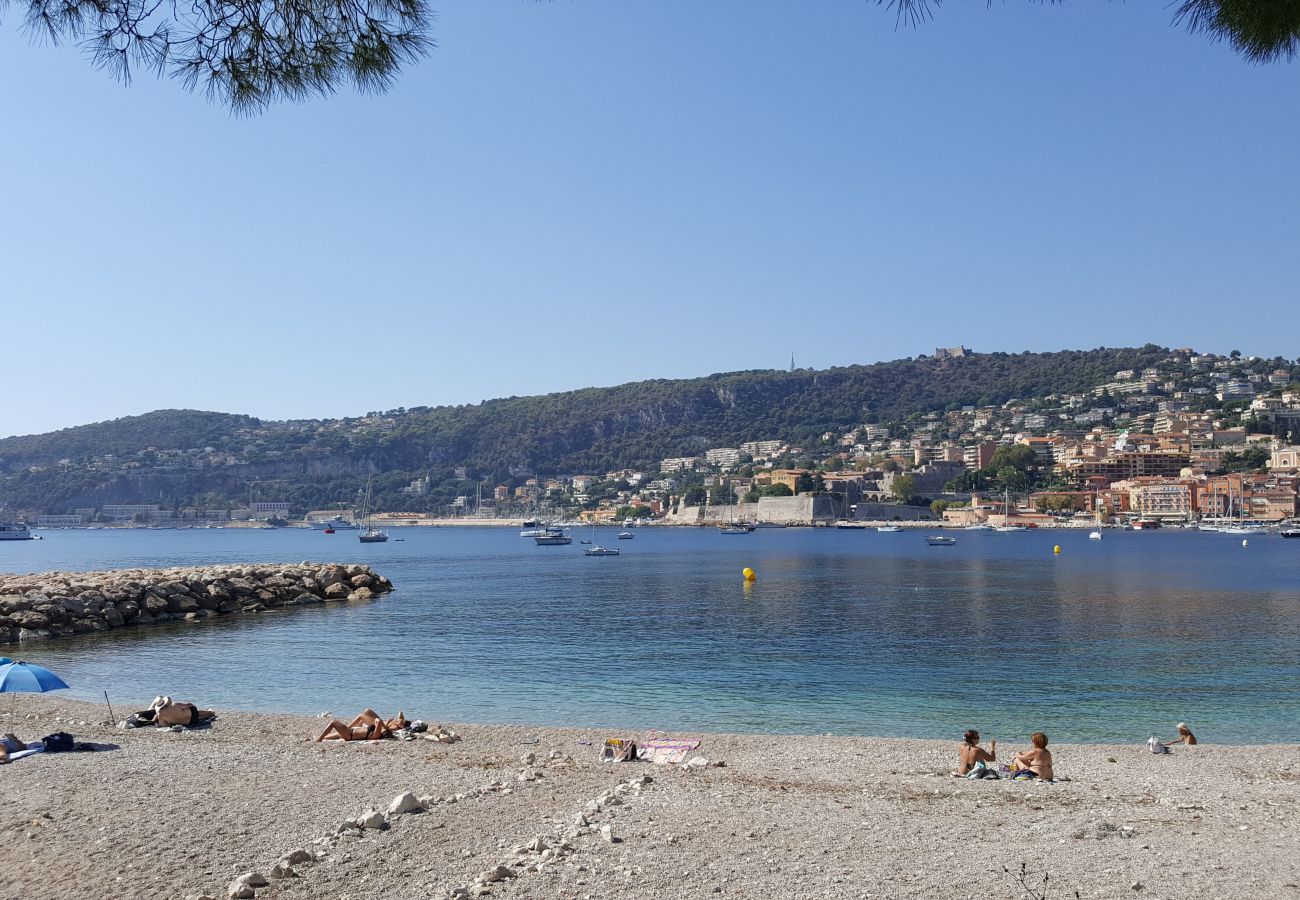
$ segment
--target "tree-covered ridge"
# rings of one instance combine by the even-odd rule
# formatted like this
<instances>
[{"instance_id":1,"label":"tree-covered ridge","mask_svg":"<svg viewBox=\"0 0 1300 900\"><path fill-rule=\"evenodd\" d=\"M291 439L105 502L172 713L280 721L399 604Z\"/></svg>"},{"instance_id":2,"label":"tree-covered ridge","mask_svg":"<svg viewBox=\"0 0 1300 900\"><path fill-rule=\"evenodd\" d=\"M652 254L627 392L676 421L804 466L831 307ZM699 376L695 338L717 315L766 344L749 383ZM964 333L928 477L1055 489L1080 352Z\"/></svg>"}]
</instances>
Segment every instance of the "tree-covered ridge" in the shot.
<instances>
[{"instance_id":1,"label":"tree-covered ridge","mask_svg":"<svg viewBox=\"0 0 1300 900\"><path fill-rule=\"evenodd\" d=\"M63 459L79 462L95 457L132 455L151 447L157 450L178 450L205 446L227 447L236 439L241 429L255 428L261 424L259 420L248 416L192 410L158 410L137 416L133 416L41 434L0 439L0 471L28 466L54 464Z\"/></svg>"},{"instance_id":2,"label":"tree-covered ridge","mask_svg":"<svg viewBox=\"0 0 1300 900\"><path fill-rule=\"evenodd\" d=\"M304 507L351 501L366 473L376 473L376 504L389 509L430 508L467 487L453 470L465 466L474 480L515 484L523 472L541 475L656 468L659 460L753 440L778 438L798 445L861 423L896 423L929 412L1090 390L1124 369L1143 369L1169 357L1169 351L1149 344L1144 347L1014 354L992 353L953 358L924 357L819 370L733 372L680 380L654 380L529 397L510 397L469 405L394 410L352 419L267 422L244 416L186 410L167 410L41 435L0 439L0 506L56 512L108 502L157 502L180 505L248 499L250 482L268 483L258 491L261 499L286 499ZM414 478L428 479L429 489L414 496L401 490Z\"/></svg>"}]
</instances>

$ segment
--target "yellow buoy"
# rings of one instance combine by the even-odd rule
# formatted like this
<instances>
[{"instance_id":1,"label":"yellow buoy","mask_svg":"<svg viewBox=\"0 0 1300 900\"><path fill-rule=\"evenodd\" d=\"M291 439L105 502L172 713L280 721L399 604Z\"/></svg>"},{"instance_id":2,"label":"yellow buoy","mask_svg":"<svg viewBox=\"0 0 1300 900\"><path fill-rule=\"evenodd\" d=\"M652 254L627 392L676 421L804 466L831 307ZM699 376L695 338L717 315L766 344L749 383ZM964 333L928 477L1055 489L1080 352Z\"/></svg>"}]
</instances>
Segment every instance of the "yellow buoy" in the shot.
<instances>
[{"instance_id":1,"label":"yellow buoy","mask_svg":"<svg viewBox=\"0 0 1300 900\"><path fill-rule=\"evenodd\" d=\"M756 578L756 574L752 568L747 567L742 570L743 577L747 581L754 581Z\"/></svg>"},{"instance_id":2,"label":"yellow buoy","mask_svg":"<svg viewBox=\"0 0 1300 900\"><path fill-rule=\"evenodd\" d=\"M1055 554L1059 554L1061 553L1061 549L1060 545L1055 545L1053 548L1053 553Z\"/></svg>"}]
</instances>

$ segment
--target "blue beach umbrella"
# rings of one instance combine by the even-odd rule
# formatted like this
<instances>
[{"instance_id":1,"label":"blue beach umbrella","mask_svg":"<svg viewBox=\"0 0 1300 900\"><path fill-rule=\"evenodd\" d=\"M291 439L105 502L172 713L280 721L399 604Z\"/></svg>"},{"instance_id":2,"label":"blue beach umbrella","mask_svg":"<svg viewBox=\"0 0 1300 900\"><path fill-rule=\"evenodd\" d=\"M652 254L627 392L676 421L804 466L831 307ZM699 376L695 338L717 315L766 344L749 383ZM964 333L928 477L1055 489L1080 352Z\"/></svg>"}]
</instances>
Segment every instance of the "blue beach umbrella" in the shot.
<instances>
[{"instance_id":1,"label":"blue beach umbrella","mask_svg":"<svg viewBox=\"0 0 1300 900\"><path fill-rule=\"evenodd\" d=\"M0 665L0 693L42 693L52 690L65 689L69 686L59 677L45 668L21 661L15 662L6 660L5 664ZM16 695L11 706L11 721L14 714L16 703Z\"/></svg>"}]
</instances>

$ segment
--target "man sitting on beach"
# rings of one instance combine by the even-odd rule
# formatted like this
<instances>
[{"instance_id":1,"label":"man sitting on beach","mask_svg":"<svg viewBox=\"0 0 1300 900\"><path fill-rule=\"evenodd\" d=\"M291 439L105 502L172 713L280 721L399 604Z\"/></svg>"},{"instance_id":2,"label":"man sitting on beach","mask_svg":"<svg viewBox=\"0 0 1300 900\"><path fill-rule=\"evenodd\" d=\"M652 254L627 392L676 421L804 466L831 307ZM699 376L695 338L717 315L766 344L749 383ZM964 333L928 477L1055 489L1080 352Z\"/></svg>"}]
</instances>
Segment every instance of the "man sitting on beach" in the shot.
<instances>
[{"instance_id":1,"label":"man sitting on beach","mask_svg":"<svg viewBox=\"0 0 1300 900\"><path fill-rule=\"evenodd\" d=\"M385 721L372 709L367 708L350 723L346 724L339 720L332 720L316 741L334 740L353 741L378 740L390 736L396 731L406 728L409 724L400 710L394 719Z\"/></svg>"},{"instance_id":2,"label":"man sitting on beach","mask_svg":"<svg viewBox=\"0 0 1300 900\"><path fill-rule=\"evenodd\" d=\"M1052 755L1047 749L1049 739L1043 732L1035 732L1030 737L1032 749L1015 754L1012 764L1013 777L1037 778L1048 781L1054 780L1054 775Z\"/></svg>"},{"instance_id":3,"label":"man sitting on beach","mask_svg":"<svg viewBox=\"0 0 1300 900\"><path fill-rule=\"evenodd\" d=\"M965 776L979 763L990 763L996 761L996 739L990 739L990 747L988 752L979 746L980 736L978 731L971 729L964 732L964 743L959 746L959 767L955 774Z\"/></svg>"}]
</instances>

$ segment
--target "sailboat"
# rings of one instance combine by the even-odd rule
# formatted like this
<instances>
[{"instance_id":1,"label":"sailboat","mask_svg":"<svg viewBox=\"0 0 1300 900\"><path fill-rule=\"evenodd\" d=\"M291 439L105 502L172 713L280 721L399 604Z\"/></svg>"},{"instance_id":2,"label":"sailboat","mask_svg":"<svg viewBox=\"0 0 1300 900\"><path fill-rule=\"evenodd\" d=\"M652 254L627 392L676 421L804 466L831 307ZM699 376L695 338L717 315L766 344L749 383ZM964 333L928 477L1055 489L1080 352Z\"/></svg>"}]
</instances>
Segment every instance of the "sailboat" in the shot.
<instances>
[{"instance_id":1,"label":"sailboat","mask_svg":"<svg viewBox=\"0 0 1300 900\"><path fill-rule=\"evenodd\" d=\"M995 527L994 531L1001 532L1022 532L1028 529L1022 525L1010 525L1012 512L1009 499L1009 487L1005 493L1004 508L1004 515L1003 524Z\"/></svg>"},{"instance_id":2,"label":"sailboat","mask_svg":"<svg viewBox=\"0 0 1300 900\"><path fill-rule=\"evenodd\" d=\"M1218 531L1225 534L1246 535L1257 533L1257 529L1246 525L1245 520L1245 487L1243 479L1241 494L1238 498L1237 506L1238 514L1236 518L1232 520L1232 485L1230 480L1228 484L1228 507L1227 512L1230 519L1230 524L1219 527Z\"/></svg>"},{"instance_id":3,"label":"sailboat","mask_svg":"<svg viewBox=\"0 0 1300 900\"><path fill-rule=\"evenodd\" d=\"M386 531L373 528L371 519L372 477L368 476L363 499L363 518L365 525L364 529L359 535L359 541L363 543L376 543L387 542L389 537Z\"/></svg>"}]
</instances>

